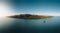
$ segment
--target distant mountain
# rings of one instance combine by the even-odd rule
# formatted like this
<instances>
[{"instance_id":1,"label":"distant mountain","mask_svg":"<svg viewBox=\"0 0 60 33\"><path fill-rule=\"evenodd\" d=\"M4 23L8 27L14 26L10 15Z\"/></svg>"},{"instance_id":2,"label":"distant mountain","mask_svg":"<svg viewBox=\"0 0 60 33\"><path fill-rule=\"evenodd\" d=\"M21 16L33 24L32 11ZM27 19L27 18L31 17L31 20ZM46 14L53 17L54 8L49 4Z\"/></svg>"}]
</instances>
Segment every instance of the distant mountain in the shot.
<instances>
[{"instance_id":1,"label":"distant mountain","mask_svg":"<svg viewBox=\"0 0 60 33\"><path fill-rule=\"evenodd\" d=\"M25 19L41 19L48 18L52 18L54 16L49 16L37 15L25 14L21 14L19 15L7 16L10 18L14 18Z\"/></svg>"}]
</instances>

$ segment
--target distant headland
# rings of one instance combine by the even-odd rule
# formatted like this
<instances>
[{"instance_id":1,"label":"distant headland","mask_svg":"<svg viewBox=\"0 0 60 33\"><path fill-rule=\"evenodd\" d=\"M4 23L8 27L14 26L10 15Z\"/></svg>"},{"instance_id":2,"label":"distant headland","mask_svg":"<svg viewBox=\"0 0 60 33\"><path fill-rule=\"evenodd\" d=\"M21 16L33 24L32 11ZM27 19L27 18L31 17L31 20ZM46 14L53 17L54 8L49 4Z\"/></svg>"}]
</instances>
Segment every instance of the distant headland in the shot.
<instances>
[{"instance_id":1,"label":"distant headland","mask_svg":"<svg viewBox=\"0 0 60 33\"><path fill-rule=\"evenodd\" d=\"M54 16L47 16L41 15L37 15L25 14L21 14L19 15L7 16L10 18L14 18L25 19L41 19L48 18L52 18Z\"/></svg>"}]
</instances>

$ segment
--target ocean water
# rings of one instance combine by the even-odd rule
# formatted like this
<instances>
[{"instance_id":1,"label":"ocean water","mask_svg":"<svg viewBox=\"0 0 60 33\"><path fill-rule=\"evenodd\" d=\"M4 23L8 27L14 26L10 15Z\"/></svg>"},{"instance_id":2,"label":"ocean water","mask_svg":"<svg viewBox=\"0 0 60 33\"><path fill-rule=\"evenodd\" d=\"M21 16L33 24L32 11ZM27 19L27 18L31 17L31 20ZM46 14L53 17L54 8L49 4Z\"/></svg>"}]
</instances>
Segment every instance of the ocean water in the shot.
<instances>
[{"instance_id":1,"label":"ocean water","mask_svg":"<svg viewBox=\"0 0 60 33\"><path fill-rule=\"evenodd\" d=\"M0 32L3 33L60 33L60 16L56 16L52 18L40 19L35 20L27 19L22 19L10 18L0 18ZM45 23L43 22L46 21Z\"/></svg>"}]
</instances>

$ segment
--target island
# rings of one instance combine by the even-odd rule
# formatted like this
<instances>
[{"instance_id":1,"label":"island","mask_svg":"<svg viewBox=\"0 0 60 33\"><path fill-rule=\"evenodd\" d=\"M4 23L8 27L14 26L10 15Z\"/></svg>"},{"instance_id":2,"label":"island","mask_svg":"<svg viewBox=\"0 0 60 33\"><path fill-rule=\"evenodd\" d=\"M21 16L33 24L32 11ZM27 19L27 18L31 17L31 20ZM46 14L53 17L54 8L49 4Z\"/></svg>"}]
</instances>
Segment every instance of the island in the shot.
<instances>
[{"instance_id":1,"label":"island","mask_svg":"<svg viewBox=\"0 0 60 33\"><path fill-rule=\"evenodd\" d=\"M18 15L8 16L9 18L13 18L24 19L41 19L48 18L52 18L54 16L47 16L41 15L37 15L25 14L20 14Z\"/></svg>"}]
</instances>

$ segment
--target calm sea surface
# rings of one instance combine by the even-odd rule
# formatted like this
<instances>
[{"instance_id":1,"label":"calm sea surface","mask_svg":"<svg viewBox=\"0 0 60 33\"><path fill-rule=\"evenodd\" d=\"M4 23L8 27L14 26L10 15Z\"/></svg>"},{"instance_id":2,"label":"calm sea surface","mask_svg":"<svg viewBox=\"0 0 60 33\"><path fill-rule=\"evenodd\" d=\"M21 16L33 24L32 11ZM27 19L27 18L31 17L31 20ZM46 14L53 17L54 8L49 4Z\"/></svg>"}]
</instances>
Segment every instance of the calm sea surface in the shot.
<instances>
[{"instance_id":1,"label":"calm sea surface","mask_svg":"<svg viewBox=\"0 0 60 33\"><path fill-rule=\"evenodd\" d=\"M3 33L60 33L60 16L56 16L56 17L44 19L33 20L29 19L21 19L9 18L0 18L0 32ZM45 24L44 22L45 20Z\"/></svg>"}]
</instances>

